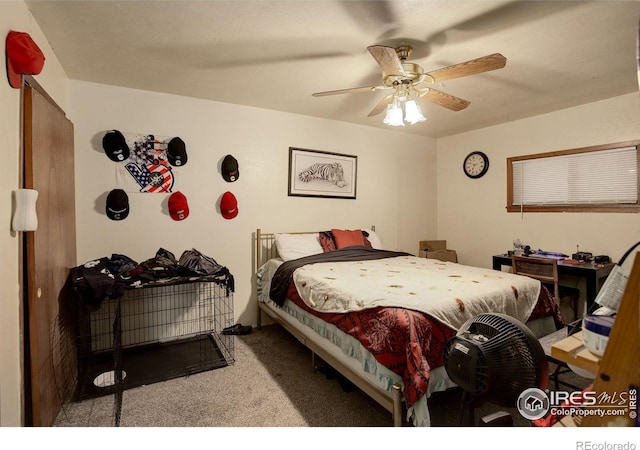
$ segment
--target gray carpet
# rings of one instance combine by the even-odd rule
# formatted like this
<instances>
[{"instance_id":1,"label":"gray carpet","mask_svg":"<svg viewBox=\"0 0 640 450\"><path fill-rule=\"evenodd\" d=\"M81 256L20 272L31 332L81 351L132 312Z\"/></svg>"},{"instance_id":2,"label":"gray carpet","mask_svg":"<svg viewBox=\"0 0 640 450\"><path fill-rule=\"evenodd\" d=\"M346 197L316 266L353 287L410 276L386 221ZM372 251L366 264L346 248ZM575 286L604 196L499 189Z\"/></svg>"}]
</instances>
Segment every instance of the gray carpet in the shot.
<instances>
[{"instance_id":1,"label":"gray carpet","mask_svg":"<svg viewBox=\"0 0 640 450\"><path fill-rule=\"evenodd\" d=\"M278 325L271 325L235 338L235 364L201 373L126 390L123 394L120 427L391 427L392 423L391 414L361 392L326 370L313 371L309 351ZM108 396L66 404L53 426L59 427L112 427L114 423L114 396ZM455 426L459 424L461 400L461 390L455 389L432 395L429 402L433 426ZM528 427L529 423L521 417L517 411L484 404L477 411L479 416L499 410L510 411L516 426ZM586 386L589 382L571 373L572 383Z\"/></svg>"}]
</instances>

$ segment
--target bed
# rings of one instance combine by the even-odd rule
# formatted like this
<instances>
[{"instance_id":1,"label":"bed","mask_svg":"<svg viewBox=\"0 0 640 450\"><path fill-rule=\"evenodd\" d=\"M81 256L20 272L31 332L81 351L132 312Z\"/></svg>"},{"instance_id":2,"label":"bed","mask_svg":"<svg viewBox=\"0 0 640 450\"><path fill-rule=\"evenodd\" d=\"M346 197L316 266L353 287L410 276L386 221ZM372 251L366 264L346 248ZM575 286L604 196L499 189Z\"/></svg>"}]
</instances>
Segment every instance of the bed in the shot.
<instances>
[{"instance_id":1,"label":"bed","mask_svg":"<svg viewBox=\"0 0 640 450\"><path fill-rule=\"evenodd\" d=\"M402 252L385 250L373 226L371 230L340 230L285 233L264 233L258 228L255 235L258 312L258 328L262 323L263 313L282 326L310 349L314 366L316 355L392 413L393 425L400 426L405 418L416 426L429 426L431 422L427 401L431 394L454 387L444 368L444 346L466 320L482 312L503 312L524 321L537 336L546 335L564 325L558 307L550 293L536 280L503 272L418 257Z\"/></svg>"}]
</instances>

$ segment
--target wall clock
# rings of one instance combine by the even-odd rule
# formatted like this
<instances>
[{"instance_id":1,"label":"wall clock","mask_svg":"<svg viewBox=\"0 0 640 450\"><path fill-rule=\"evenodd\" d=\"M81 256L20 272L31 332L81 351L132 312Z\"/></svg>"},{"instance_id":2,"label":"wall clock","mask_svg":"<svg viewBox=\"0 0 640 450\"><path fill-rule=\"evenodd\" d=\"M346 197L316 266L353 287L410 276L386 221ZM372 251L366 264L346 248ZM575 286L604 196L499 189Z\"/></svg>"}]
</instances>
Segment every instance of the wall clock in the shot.
<instances>
[{"instance_id":1,"label":"wall clock","mask_svg":"<svg viewBox=\"0 0 640 450\"><path fill-rule=\"evenodd\" d=\"M475 179L482 177L488 170L489 166L489 160L487 155L482 152L478 151L474 151L467 155L463 163L463 169L465 174L469 177Z\"/></svg>"}]
</instances>

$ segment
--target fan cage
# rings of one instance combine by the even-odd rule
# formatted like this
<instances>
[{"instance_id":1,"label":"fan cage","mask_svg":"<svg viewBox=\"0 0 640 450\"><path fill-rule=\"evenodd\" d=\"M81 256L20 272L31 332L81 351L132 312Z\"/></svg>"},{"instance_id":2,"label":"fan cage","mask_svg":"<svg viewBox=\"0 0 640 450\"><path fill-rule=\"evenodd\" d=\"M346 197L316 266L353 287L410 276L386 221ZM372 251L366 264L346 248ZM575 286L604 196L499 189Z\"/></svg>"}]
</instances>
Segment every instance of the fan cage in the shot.
<instances>
[{"instance_id":1,"label":"fan cage","mask_svg":"<svg viewBox=\"0 0 640 450\"><path fill-rule=\"evenodd\" d=\"M490 372L482 348L463 336L454 336L447 344L445 355L445 367L452 381L474 397L479 397L484 395L488 391Z\"/></svg>"},{"instance_id":2,"label":"fan cage","mask_svg":"<svg viewBox=\"0 0 640 450\"><path fill-rule=\"evenodd\" d=\"M445 355L445 363L453 381L474 397L482 397L489 402L502 406L513 406L521 392L530 387L546 388L548 377L548 367L543 349L535 336L524 324L509 316L501 314L482 314L467 321L460 329L455 337L449 341ZM457 343L470 348L468 352L453 351ZM474 335L482 335L488 339L485 343L469 338Z\"/></svg>"}]
</instances>

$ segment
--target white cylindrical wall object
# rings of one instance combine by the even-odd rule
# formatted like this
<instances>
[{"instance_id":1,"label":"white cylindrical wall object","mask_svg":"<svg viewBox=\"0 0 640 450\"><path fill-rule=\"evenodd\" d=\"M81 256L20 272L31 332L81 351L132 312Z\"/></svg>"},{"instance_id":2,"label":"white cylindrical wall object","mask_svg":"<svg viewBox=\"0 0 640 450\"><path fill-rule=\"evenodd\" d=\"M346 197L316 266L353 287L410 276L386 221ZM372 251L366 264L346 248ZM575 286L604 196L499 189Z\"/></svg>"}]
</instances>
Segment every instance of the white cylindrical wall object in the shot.
<instances>
[{"instance_id":1,"label":"white cylindrical wall object","mask_svg":"<svg viewBox=\"0 0 640 450\"><path fill-rule=\"evenodd\" d=\"M38 196L38 191L31 189L19 189L14 191L16 208L13 216L12 227L14 231L33 231L37 230L38 224L36 209L36 203Z\"/></svg>"}]
</instances>

